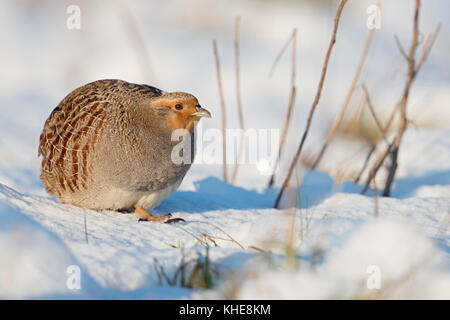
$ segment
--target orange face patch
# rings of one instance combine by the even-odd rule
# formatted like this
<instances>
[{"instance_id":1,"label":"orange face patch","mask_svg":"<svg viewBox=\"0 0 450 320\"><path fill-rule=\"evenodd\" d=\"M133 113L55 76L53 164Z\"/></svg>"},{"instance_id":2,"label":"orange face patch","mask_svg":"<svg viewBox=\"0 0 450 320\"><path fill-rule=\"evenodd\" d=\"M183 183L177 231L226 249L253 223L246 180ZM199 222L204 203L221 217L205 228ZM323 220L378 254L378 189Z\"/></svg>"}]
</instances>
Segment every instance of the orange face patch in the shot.
<instances>
[{"instance_id":1,"label":"orange face patch","mask_svg":"<svg viewBox=\"0 0 450 320\"><path fill-rule=\"evenodd\" d=\"M169 125L173 130L180 129L184 129L188 130L192 132L194 125L194 121L198 120L200 117L192 114L196 113L199 106L198 100L194 98L184 99L172 99L163 99L159 100L152 105L155 107L167 107L172 110L167 119Z\"/></svg>"}]
</instances>

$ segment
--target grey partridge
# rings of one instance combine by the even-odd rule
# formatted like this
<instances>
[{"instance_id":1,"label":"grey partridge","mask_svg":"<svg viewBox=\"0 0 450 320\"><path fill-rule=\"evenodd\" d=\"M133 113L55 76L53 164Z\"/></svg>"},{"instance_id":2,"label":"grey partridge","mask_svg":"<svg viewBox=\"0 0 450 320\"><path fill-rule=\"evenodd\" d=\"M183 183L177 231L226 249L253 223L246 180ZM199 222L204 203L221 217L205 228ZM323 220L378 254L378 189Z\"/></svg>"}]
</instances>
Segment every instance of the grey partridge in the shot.
<instances>
[{"instance_id":1,"label":"grey partridge","mask_svg":"<svg viewBox=\"0 0 450 320\"><path fill-rule=\"evenodd\" d=\"M41 172L40 178L47 191L65 203L96 210L133 210L144 220L162 222L178 221L169 214L157 218L144 209L152 209L177 189L191 165L189 161L180 163L173 160L173 147L181 142L172 137L174 130L181 129L194 141L194 123L202 117L211 117L210 113L199 105L198 100L191 94L180 92L168 93L154 87L129 83L121 80L100 80L85 85L69 93L50 114L40 136L38 156L42 155Z\"/></svg>"}]
</instances>

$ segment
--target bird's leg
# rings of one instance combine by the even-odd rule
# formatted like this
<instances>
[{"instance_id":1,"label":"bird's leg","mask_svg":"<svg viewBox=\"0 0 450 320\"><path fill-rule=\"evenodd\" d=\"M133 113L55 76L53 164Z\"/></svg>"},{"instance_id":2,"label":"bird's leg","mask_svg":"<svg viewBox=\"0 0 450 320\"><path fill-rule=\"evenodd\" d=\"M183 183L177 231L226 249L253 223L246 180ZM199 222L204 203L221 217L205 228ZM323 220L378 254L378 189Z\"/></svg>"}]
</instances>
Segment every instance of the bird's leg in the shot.
<instances>
[{"instance_id":1,"label":"bird's leg","mask_svg":"<svg viewBox=\"0 0 450 320\"><path fill-rule=\"evenodd\" d=\"M177 218L171 219L172 215L169 213L165 215L158 217L153 216L153 215L141 207L137 206L134 207L136 213L138 214L140 218L139 221L151 221L155 222L174 223L184 221L186 220L179 218Z\"/></svg>"},{"instance_id":2,"label":"bird's leg","mask_svg":"<svg viewBox=\"0 0 450 320\"><path fill-rule=\"evenodd\" d=\"M161 222L165 222L171 218L171 214L170 213L162 216L160 217L156 217L141 207L136 206L135 209L134 207L136 213L139 215L140 219L139 221L146 221Z\"/></svg>"}]
</instances>

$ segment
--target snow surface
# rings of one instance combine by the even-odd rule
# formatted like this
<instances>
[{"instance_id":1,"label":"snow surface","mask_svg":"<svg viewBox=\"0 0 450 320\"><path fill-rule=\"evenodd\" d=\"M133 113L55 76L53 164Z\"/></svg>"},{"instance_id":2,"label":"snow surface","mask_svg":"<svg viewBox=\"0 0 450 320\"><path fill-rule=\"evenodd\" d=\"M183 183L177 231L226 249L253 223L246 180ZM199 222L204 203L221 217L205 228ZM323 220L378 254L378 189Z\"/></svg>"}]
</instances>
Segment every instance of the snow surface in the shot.
<instances>
[{"instance_id":1,"label":"snow surface","mask_svg":"<svg viewBox=\"0 0 450 320\"><path fill-rule=\"evenodd\" d=\"M136 215L91 211L59 203L47 194L39 180L38 137L47 116L64 95L83 83L102 78L116 78L159 86L165 90L181 90L194 93L213 114L213 119L203 122L204 128L220 128L220 114L211 44L211 38L218 38L230 127L237 127L234 97L233 22L236 14L242 15L242 88L247 128L277 128L283 124L289 84L289 59L284 58L272 79L267 78L270 65L294 25L299 28L298 71L299 93L279 176L283 176L297 145L315 89L332 22L335 7L289 2L250 2L197 0L185 5L185 1L114 3L108 7L96 2L80 2L84 21L81 31L68 31L65 27L67 2L42 2L40 7L15 1L4 1L0 19L0 36L11 45L2 52L0 92L0 298L129 299L200 299L221 298L255 299L336 298L413 298L450 299L450 114L448 42L443 41L450 30L444 23L440 35L411 92L409 114L414 123L406 133L400 149L398 174L391 198L374 198L372 191L360 196L362 187L347 181L338 182L325 172L300 170L301 190L289 189L288 198L299 197L301 209L294 210L276 210L272 208L278 189L266 190L268 176L260 174L254 165L241 165L237 186L221 181L222 166L195 163L178 190L155 210L155 214L171 213L187 222L173 225L138 222ZM381 119L385 119L400 95L404 80L404 63L391 36L397 33L405 42L410 38L411 1L391 1L383 4L382 28L376 34L361 80L367 84ZM365 27L365 9L373 1L358 1L347 5L319 107L304 152L317 151L344 97L358 60L348 52L359 53L367 31ZM163 281L155 268L161 264L170 279L184 260L204 261L206 252L205 240L209 246L209 258L214 269L219 271L214 288L192 290ZM359 170L368 147L355 152L355 143L337 139L331 146L320 168L329 172ZM142 73L130 37L119 18L124 5L129 5L151 57L152 71L150 78ZM448 1L436 1L424 3L421 22L426 32L448 18ZM80 267L81 289L70 289L71 265ZM380 274L380 289L369 290L366 284L375 268ZM399 19L398 11L408 9ZM290 254L288 243L296 249Z\"/></svg>"},{"instance_id":2,"label":"snow surface","mask_svg":"<svg viewBox=\"0 0 450 320\"><path fill-rule=\"evenodd\" d=\"M368 298L373 293L362 285L368 276L366 270L371 265L379 266L387 292L380 293L380 297L425 298L448 299L450 274L450 233L448 228L450 207L448 194L421 195L425 187L434 188L438 185L423 186L424 176L433 171L431 166L428 171L421 172L417 181L410 177L408 184L400 194L420 194L411 197L399 198L378 198L377 203L378 218L374 215L375 198L357 194L361 187L348 183L337 185L326 173L310 172L304 177L304 208L296 211L294 245L299 249L299 269L281 268L293 215L288 211L271 209L276 194L274 190L261 193L230 185L216 178L211 177L192 182L194 190L180 190L166 200L154 211L158 214L172 212L174 216L183 218L188 222L175 225L157 224L137 221L136 215L113 212L96 212L58 203L46 197L20 193L4 185L0 185L1 250L0 289L2 297L124 298L221 298L223 288L199 293L178 287L161 286L155 271L155 258L170 275L175 272L183 256L190 258L205 254L205 247L197 240L206 234L214 238L218 248L210 242L210 260L225 274L233 274L232 278L249 270L258 274L240 286L235 298L251 299L258 298ZM69 265L79 265L82 271L82 289L77 291L67 289L65 285L68 277L66 270ZM440 157L450 159L450 149L435 143L427 146L431 158L436 150L446 151ZM322 253L317 266L313 262L313 256L318 247ZM276 260L278 267L271 267L265 260L266 254ZM409 140L419 138L415 132L406 136L405 146L410 146ZM428 132L417 140L428 142ZM402 149L401 158L414 150ZM450 186L448 180L438 182L443 186ZM265 255L251 248L265 250ZM404 186L401 178L396 186ZM240 244L231 241L229 235ZM390 289L396 281L401 282ZM412 276L403 280L410 272Z\"/></svg>"}]
</instances>

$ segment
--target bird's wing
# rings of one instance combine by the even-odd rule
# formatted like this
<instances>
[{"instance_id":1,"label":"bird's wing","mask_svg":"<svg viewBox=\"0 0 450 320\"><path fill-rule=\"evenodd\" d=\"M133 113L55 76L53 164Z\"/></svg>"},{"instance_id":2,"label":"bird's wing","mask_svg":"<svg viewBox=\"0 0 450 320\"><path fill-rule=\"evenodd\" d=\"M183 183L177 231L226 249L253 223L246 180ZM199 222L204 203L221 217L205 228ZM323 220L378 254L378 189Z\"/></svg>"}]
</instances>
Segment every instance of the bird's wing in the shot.
<instances>
[{"instance_id":1,"label":"bird's wing","mask_svg":"<svg viewBox=\"0 0 450 320\"><path fill-rule=\"evenodd\" d=\"M152 97L162 95L162 90L146 85L138 85L119 80L99 80L76 89L66 96L52 112L46 121L40 137L38 152L38 156L42 155L41 172L41 178L53 181L49 185L59 183L62 189L72 191L86 186L86 180L89 175L88 157L105 126L108 116L114 110L119 111L120 117L126 116L126 112L121 112L127 105L124 101L145 95Z\"/></svg>"},{"instance_id":2,"label":"bird's wing","mask_svg":"<svg viewBox=\"0 0 450 320\"><path fill-rule=\"evenodd\" d=\"M125 82L126 81L111 79L113 80L99 80L85 85L69 93L51 113L45 123L44 128L41 134L38 151L38 155L45 155L54 148L48 143L54 138L63 135L69 135L69 137L78 136L74 129L82 130L81 134L86 135L91 127L103 116L102 111L106 112L115 106L125 107L127 104L122 102L127 99L138 96L156 97L162 95L164 91L148 85L142 85ZM88 127L83 131L84 126Z\"/></svg>"},{"instance_id":3,"label":"bird's wing","mask_svg":"<svg viewBox=\"0 0 450 320\"><path fill-rule=\"evenodd\" d=\"M61 107L56 107L48 119L40 136L39 149L38 154L43 156L41 167L41 175L47 175L49 179L56 180L52 183L59 183L64 190L68 189L72 191L86 186L87 179L90 169L88 165L88 157L104 127L107 111L111 106L110 102L100 101L93 101L80 108L73 114Z\"/></svg>"}]
</instances>

